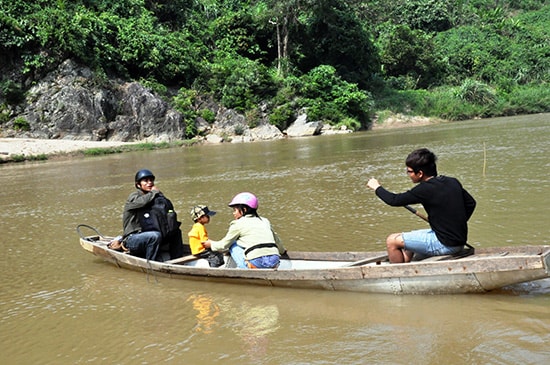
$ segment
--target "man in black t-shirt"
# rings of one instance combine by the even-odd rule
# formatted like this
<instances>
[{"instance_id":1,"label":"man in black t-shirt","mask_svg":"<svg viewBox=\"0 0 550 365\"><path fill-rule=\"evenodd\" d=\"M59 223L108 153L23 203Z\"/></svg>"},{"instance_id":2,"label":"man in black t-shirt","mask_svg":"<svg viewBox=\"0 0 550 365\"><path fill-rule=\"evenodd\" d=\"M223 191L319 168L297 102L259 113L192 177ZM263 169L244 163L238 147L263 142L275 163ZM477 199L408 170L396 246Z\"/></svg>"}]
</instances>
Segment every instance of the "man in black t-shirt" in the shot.
<instances>
[{"instance_id":1,"label":"man in black t-shirt","mask_svg":"<svg viewBox=\"0 0 550 365\"><path fill-rule=\"evenodd\" d=\"M372 178L368 181L367 186L375 191L376 195L387 204L393 206L405 206L411 204L422 204L429 216L430 229L417 230L408 232L390 234L386 241L389 259L391 263L397 263L410 262L415 252L424 256L433 256L451 254L461 251L466 244L468 231L467 222L473 213L476 203L474 199L455 178L437 175L436 156L427 149L423 148L414 151L408 156L405 162L408 176L416 186L410 190L399 194L392 193L382 187L376 179Z\"/></svg>"}]
</instances>

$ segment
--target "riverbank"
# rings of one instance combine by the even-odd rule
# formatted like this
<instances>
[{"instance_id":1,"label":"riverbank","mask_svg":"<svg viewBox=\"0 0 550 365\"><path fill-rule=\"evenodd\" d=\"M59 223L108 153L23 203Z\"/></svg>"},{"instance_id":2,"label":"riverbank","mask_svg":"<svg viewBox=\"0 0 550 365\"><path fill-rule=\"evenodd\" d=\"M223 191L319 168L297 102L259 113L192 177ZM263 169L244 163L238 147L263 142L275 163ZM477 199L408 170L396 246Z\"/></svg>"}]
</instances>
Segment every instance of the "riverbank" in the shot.
<instances>
[{"instance_id":1,"label":"riverbank","mask_svg":"<svg viewBox=\"0 0 550 365\"><path fill-rule=\"evenodd\" d=\"M0 138L0 162L4 163L13 162L19 162L27 160L47 160L53 157L60 158L64 156L70 156L79 152L94 149L110 149L120 147L126 147L142 143L142 142L91 141L56 139L9 138ZM441 123L443 120L423 117L414 117L397 114L384 118L380 124L376 118L371 129L402 128L420 126L424 125Z\"/></svg>"},{"instance_id":2,"label":"riverbank","mask_svg":"<svg viewBox=\"0 0 550 365\"><path fill-rule=\"evenodd\" d=\"M55 155L65 155L89 149L104 148L109 148L135 144L131 142L92 141L53 139L10 138L0 138L0 158L4 162L20 161L29 159L36 160L43 160Z\"/></svg>"}]
</instances>

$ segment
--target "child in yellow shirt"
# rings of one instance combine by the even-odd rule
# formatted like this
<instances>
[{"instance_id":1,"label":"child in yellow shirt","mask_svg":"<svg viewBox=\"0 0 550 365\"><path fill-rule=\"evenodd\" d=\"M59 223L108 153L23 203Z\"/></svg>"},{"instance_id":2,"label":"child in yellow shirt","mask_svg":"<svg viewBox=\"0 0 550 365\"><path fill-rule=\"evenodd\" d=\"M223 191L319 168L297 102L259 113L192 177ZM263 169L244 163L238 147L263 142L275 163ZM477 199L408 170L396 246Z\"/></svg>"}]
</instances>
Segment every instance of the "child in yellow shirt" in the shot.
<instances>
[{"instance_id":1,"label":"child in yellow shirt","mask_svg":"<svg viewBox=\"0 0 550 365\"><path fill-rule=\"evenodd\" d=\"M193 220L195 222L188 234L191 253L198 257L206 259L209 263L210 267L218 267L224 264L223 254L206 249L203 247L202 242L208 241L208 234L205 227L210 221L210 217L216 214L216 212L209 210L207 206L202 205L198 205L193 207L190 213Z\"/></svg>"}]
</instances>

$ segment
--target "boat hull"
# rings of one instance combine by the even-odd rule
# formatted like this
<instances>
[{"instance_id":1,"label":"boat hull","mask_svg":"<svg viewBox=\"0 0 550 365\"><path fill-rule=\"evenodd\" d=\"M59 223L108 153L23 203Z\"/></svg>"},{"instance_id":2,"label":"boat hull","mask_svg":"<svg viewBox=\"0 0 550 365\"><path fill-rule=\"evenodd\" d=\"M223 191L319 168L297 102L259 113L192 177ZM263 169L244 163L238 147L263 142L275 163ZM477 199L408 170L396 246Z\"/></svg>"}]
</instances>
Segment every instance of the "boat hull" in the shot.
<instances>
[{"instance_id":1,"label":"boat hull","mask_svg":"<svg viewBox=\"0 0 550 365\"><path fill-rule=\"evenodd\" d=\"M97 237L80 238L80 244L84 249L120 267L161 277L251 285L259 285L276 287L374 293L409 294L449 294L482 293L511 285L549 277L550 257L550 246L529 246L486 248L476 249L476 254L458 259L436 261L426 260L402 264L390 264L385 261L385 252L289 252L283 259L279 269L252 270L222 267L218 268L201 267L195 264L197 260L174 262L162 262L150 261L106 248L108 240Z\"/></svg>"}]
</instances>

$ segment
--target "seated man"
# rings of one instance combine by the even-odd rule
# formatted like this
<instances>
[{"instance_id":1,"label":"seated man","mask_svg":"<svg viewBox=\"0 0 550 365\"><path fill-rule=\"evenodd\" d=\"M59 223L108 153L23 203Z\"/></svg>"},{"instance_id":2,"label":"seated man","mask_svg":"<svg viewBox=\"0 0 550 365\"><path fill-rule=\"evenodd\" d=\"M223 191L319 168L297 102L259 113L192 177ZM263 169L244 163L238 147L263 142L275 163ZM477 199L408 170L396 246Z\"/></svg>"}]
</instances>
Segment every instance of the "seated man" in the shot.
<instances>
[{"instance_id":1,"label":"seated man","mask_svg":"<svg viewBox=\"0 0 550 365\"><path fill-rule=\"evenodd\" d=\"M407 175L416 186L406 192L395 194L382 187L376 178L370 178L366 185L373 190L380 199L390 206L403 206L420 203L429 215L430 228L399 233L390 234L387 238L386 243L390 263L403 263L410 262L415 253L424 256L435 256L459 253L467 243L468 227L467 223L476 208L476 201L463 187L456 178L438 175L435 154L428 149L422 148L410 153L405 162Z\"/></svg>"},{"instance_id":2,"label":"seated man","mask_svg":"<svg viewBox=\"0 0 550 365\"><path fill-rule=\"evenodd\" d=\"M150 170L142 169L135 174L135 187L138 189L130 194L124 207L123 218L123 236L119 239L112 242L109 247L116 250L122 250L136 256L143 257L149 260L160 260L177 258L185 254L176 214L173 209L172 203L163 195L155 184L155 177Z\"/></svg>"}]
</instances>

